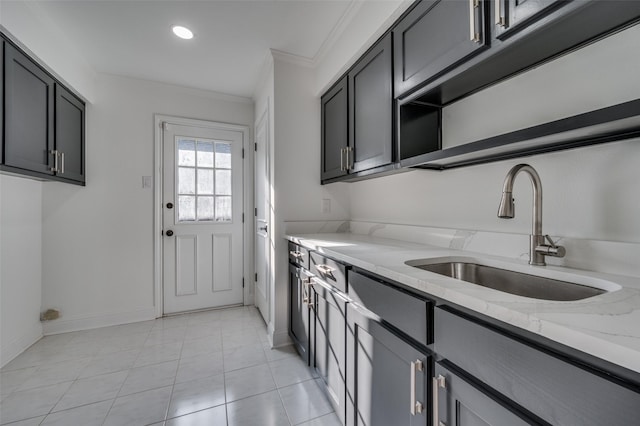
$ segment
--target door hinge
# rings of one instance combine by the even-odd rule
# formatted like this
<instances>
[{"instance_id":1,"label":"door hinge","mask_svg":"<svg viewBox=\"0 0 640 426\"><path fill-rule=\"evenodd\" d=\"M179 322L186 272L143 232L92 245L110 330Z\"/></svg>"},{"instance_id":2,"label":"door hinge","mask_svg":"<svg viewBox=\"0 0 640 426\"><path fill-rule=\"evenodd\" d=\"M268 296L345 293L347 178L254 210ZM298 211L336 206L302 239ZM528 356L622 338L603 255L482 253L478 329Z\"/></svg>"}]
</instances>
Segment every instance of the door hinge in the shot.
<instances>
[{"instance_id":1,"label":"door hinge","mask_svg":"<svg viewBox=\"0 0 640 426\"><path fill-rule=\"evenodd\" d=\"M257 217L258 209L256 208L258 207L254 208L254 216Z\"/></svg>"},{"instance_id":2,"label":"door hinge","mask_svg":"<svg viewBox=\"0 0 640 426\"><path fill-rule=\"evenodd\" d=\"M257 142L255 143L254 144L254 151L257 151L257 146L258 146Z\"/></svg>"},{"instance_id":3,"label":"door hinge","mask_svg":"<svg viewBox=\"0 0 640 426\"><path fill-rule=\"evenodd\" d=\"M245 215L246 214L242 213L242 223L246 222L245 221Z\"/></svg>"},{"instance_id":4,"label":"door hinge","mask_svg":"<svg viewBox=\"0 0 640 426\"><path fill-rule=\"evenodd\" d=\"M169 123L165 122L162 122L161 124L161 128L166 131L170 130L170 126Z\"/></svg>"},{"instance_id":5,"label":"door hinge","mask_svg":"<svg viewBox=\"0 0 640 426\"><path fill-rule=\"evenodd\" d=\"M258 280L258 275L259 274L255 273L255 282L259 281Z\"/></svg>"},{"instance_id":6,"label":"door hinge","mask_svg":"<svg viewBox=\"0 0 640 426\"><path fill-rule=\"evenodd\" d=\"M245 150L246 149L242 148L242 157L244 160L245 156Z\"/></svg>"},{"instance_id":7,"label":"door hinge","mask_svg":"<svg viewBox=\"0 0 640 426\"><path fill-rule=\"evenodd\" d=\"M245 280L243 276L242 282L242 286L244 289L245 285Z\"/></svg>"}]
</instances>

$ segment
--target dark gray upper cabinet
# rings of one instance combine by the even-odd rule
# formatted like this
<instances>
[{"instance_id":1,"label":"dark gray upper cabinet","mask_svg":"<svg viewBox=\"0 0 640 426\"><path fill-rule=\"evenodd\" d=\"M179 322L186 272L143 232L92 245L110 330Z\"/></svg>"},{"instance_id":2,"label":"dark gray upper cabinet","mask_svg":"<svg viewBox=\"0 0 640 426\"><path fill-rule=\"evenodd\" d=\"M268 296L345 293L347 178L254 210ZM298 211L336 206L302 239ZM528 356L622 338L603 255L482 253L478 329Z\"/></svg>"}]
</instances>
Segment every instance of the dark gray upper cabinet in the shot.
<instances>
[{"instance_id":1,"label":"dark gray upper cabinet","mask_svg":"<svg viewBox=\"0 0 640 426\"><path fill-rule=\"evenodd\" d=\"M430 397L431 357L425 352L419 350L385 327L378 315L349 303L347 317L348 321L347 348L347 425L378 426L401 425L428 425L431 416Z\"/></svg>"},{"instance_id":2,"label":"dark gray upper cabinet","mask_svg":"<svg viewBox=\"0 0 640 426\"><path fill-rule=\"evenodd\" d=\"M54 79L29 58L9 43L5 43L4 58L4 165L44 175L54 175L52 170L54 141L53 129L54 109Z\"/></svg>"},{"instance_id":3,"label":"dark gray upper cabinet","mask_svg":"<svg viewBox=\"0 0 640 426\"><path fill-rule=\"evenodd\" d=\"M487 47L488 43L485 33L485 2L478 0L426 0L417 4L414 9L399 22L393 30L394 48L395 98L399 97L414 88L432 79L443 72Z\"/></svg>"},{"instance_id":4,"label":"dark gray upper cabinet","mask_svg":"<svg viewBox=\"0 0 640 426\"><path fill-rule=\"evenodd\" d=\"M1 81L0 99L3 106L0 123L0 133L2 137L2 146L0 160L0 170L29 176L45 180L56 180L81 185L85 185L85 104L32 59L10 42L1 38L3 71Z\"/></svg>"},{"instance_id":5,"label":"dark gray upper cabinet","mask_svg":"<svg viewBox=\"0 0 640 426\"><path fill-rule=\"evenodd\" d=\"M347 78L343 77L338 83L321 98L321 181L347 175L347 170L345 160L345 151L348 145L349 134L348 121L348 105Z\"/></svg>"},{"instance_id":6,"label":"dark gray upper cabinet","mask_svg":"<svg viewBox=\"0 0 640 426\"><path fill-rule=\"evenodd\" d=\"M512 409L504 402L490 396L479 387L475 387L439 363L436 362L434 382L434 394L433 401L435 413L434 420L435 424L463 426L513 426L542 425L546 423L528 418Z\"/></svg>"},{"instance_id":7,"label":"dark gray upper cabinet","mask_svg":"<svg viewBox=\"0 0 640 426\"><path fill-rule=\"evenodd\" d=\"M493 0L494 12L495 36L500 39L504 39L514 33L524 28L558 7L568 4L570 1L562 0Z\"/></svg>"},{"instance_id":8,"label":"dark gray upper cabinet","mask_svg":"<svg viewBox=\"0 0 640 426\"><path fill-rule=\"evenodd\" d=\"M348 74L349 110L349 138L348 167L350 174L388 164L393 161L393 93L392 37L390 32L375 45L373 49L363 56Z\"/></svg>"},{"instance_id":9,"label":"dark gray upper cabinet","mask_svg":"<svg viewBox=\"0 0 640 426\"><path fill-rule=\"evenodd\" d=\"M85 119L85 104L58 83L55 87L56 96L55 119L55 144L56 150L59 154L59 160L57 176L81 183L85 183L85 131L84 127Z\"/></svg>"}]
</instances>

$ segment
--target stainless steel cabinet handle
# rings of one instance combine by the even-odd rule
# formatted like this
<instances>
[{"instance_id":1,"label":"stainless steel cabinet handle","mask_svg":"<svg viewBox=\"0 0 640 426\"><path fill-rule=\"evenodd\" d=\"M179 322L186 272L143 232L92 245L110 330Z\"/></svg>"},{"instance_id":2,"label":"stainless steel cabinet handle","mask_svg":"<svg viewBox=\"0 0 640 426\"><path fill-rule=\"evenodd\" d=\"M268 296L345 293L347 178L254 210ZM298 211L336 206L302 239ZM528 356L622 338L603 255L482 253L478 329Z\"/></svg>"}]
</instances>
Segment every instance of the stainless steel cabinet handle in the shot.
<instances>
[{"instance_id":1,"label":"stainless steel cabinet handle","mask_svg":"<svg viewBox=\"0 0 640 426\"><path fill-rule=\"evenodd\" d=\"M477 32L476 27L476 16L475 9L479 8L480 4L480 0L469 0L469 6L470 28L470 40L479 44L480 40L480 33Z\"/></svg>"},{"instance_id":2,"label":"stainless steel cabinet handle","mask_svg":"<svg viewBox=\"0 0 640 426\"><path fill-rule=\"evenodd\" d=\"M505 28L506 26L506 19L502 14L502 4L503 0L494 0L495 10L494 9L495 15L495 25Z\"/></svg>"},{"instance_id":3,"label":"stainless steel cabinet handle","mask_svg":"<svg viewBox=\"0 0 640 426\"><path fill-rule=\"evenodd\" d=\"M444 376L440 375L436 377L432 378L433 405L432 409L433 417L433 425L446 426L445 422L439 422L439 416L438 407L439 409L438 400L438 392L439 388L446 388L446 380Z\"/></svg>"},{"instance_id":4,"label":"stainless steel cabinet handle","mask_svg":"<svg viewBox=\"0 0 640 426\"><path fill-rule=\"evenodd\" d=\"M346 163L345 167L347 171L350 169L350 164L349 157L350 147L346 147L348 148L345 148L346 158Z\"/></svg>"},{"instance_id":5,"label":"stainless steel cabinet handle","mask_svg":"<svg viewBox=\"0 0 640 426\"><path fill-rule=\"evenodd\" d=\"M411 361L410 366L410 379L411 383L410 396L410 414L415 416L417 412L419 415L423 410L423 404L416 400L416 376L417 372L421 372L425 370L424 369L423 363L420 359L415 361Z\"/></svg>"},{"instance_id":6,"label":"stainless steel cabinet handle","mask_svg":"<svg viewBox=\"0 0 640 426\"><path fill-rule=\"evenodd\" d=\"M297 251L290 251L289 254L293 257L297 259L303 257L304 257L304 253ZM260 229L262 229L261 227Z\"/></svg>"},{"instance_id":7,"label":"stainless steel cabinet handle","mask_svg":"<svg viewBox=\"0 0 640 426\"><path fill-rule=\"evenodd\" d=\"M315 268L321 273L325 275L331 274L335 269L330 267L330 266L324 264L320 264L315 266Z\"/></svg>"},{"instance_id":8,"label":"stainless steel cabinet handle","mask_svg":"<svg viewBox=\"0 0 640 426\"><path fill-rule=\"evenodd\" d=\"M56 150L50 150L49 152L53 157L54 162L54 166L52 167L50 167L50 171L54 172L58 172L59 171L58 166L58 151Z\"/></svg>"},{"instance_id":9,"label":"stainless steel cabinet handle","mask_svg":"<svg viewBox=\"0 0 640 426\"><path fill-rule=\"evenodd\" d=\"M345 147L346 155L346 170L350 170L354 167L352 167L353 158L350 158L350 153L354 152L352 147L347 147L346 149Z\"/></svg>"},{"instance_id":10,"label":"stainless steel cabinet handle","mask_svg":"<svg viewBox=\"0 0 640 426\"><path fill-rule=\"evenodd\" d=\"M346 169L344 163L344 158L345 150L344 148L340 150L340 164L341 162L340 169L341 171L345 171Z\"/></svg>"},{"instance_id":11,"label":"stainless steel cabinet handle","mask_svg":"<svg viewBox=\"0 0 640 426\"><path fill-rule=\"evenodd\" d=\"M63 174L65 173L65 156L64 152L60 152L61 160L61 168L60 173Z\"/></svg>"}]
</instances>

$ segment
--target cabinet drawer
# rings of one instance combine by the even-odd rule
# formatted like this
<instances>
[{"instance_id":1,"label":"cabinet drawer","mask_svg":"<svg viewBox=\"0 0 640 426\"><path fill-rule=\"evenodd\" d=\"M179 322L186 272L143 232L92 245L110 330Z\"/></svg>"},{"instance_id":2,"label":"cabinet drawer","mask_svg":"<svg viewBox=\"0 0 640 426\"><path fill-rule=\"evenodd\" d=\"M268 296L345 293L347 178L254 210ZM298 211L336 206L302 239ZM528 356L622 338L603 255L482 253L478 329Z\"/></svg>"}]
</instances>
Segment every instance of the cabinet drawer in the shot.
<instances>
[{"instance_id":1,"label":"cabinet drawer","mask_svg":"<svg viewBox=\"0 0 640 426\"><path fill-rule=\"evenodd\" d=\"M335 287L339 290L345 293L347 292L346 271L346 266L342 264L315 252L311 252L310 257L310 271L327 283Z\"/></svg>"},{"instance_id":2,"label":"cabinet drawer","mask_svg":"<svg viewBox=\"0 0 640 426\"><path fill-rule=\"evenodd\" d=\"M351 272L349 276L349 297L355 302L373 312L384 320L420 343L427 346L433 342L432 324L433 312L433 306L432 302L405 292L390 285L365 276L356 272Z\"/></svg>"},{"instance_id":3,"label":"cabinet drawer","mask_svg":"<svg viewBox=\"0 0 640 426\"><path fill-rule=\"evenodd\" d=\"M585 368L575 365L525 342L511 338L491 326L481 325L458 315L450 308L437 308L435 315L435 350L444 358L550 424L576 425L637 424L640 402L640 389L633 390L633 385L624 386L606 379Z\"/></svg>"},{"instance_id":4,"label":"cabinet drawer","mask_svg":"<svg viewBox=\"0 0 640 426\"><path fill-rule=\"evenodd\" d=\"M289 253L289 261L293 264L308 270L309 268L309 250L290 241L288 245Z\"/></svg>"}]
</instances>

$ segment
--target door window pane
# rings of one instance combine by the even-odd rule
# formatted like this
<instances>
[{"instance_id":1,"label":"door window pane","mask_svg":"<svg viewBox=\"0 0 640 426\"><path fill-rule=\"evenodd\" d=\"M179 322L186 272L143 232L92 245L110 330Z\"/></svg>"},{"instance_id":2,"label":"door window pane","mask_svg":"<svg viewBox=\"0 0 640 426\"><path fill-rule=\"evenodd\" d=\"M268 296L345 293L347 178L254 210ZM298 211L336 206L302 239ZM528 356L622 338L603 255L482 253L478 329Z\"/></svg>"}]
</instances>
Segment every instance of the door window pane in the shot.
<instances>
[{"instance_id":1,"label":"door window pane","mask_svg":"<svg viewBox=\"0 0 640 426\"><path fill-rule=\"evenodd\" d=\"M198 141L197 148L197 167L213 167L214 165L213 142Z\"/></svg>"},{"instance_id":2,"label":"door window pane","mask_svg":"<svg viewBox=\"0 0 640 426\"><path fill-rule=\"evenodd\" d=\"M216 170L216 179L215 183L216 195L231 195L231 170Z\"/></svg>"},{"instance_id":3,"label":"door window pane","mask_svg":"<svg viewBox=\"0 0 640 426\"><path fill-rule=\"evenodd\" d=\"M197 186L198 194L208 194L213 195L214 191L213 192L214 186L214 173L213 169L198 169L197 172L198 182Z\"/></svg>"},{"instance_id":4,"label":"door window pane","mask_svg":"<svg viewBox=\"0 0 640 426\"><path fill-rule=\"evenodd\" d=\"M214 196L199 196L197 199L197 212L199 221L210 221L214 219Z\"/></svg>"},{"instance_id":5,"label":"door window pane","mask_svg":"<svg viewBox=\"0 0 640 426\"><path fill-rule=\"evenodd\" d=\"M192 222L205 221L232 222L232 187L231 152L232 146L229 142L200 139L190 139L182 137L176 137L175 141L177 148L177 165L176 198L178 199L177 214L179 222Z\"/></svg>"},{"instance_id":6,"label":"door window pane","mask_svg":"<svg viewBox=\"0 0 640 426\"><path fill-rule=\"evenodd\" d=\"M178 144L178 166L195 166L195 141L193 140L179 139Z\"/></svg>"},{"instance_id":7,"label":"door window pane","mask_svg":"<svg viewBox=\"0 0 640 426\"><path fill-rule=\"evenodd\" d=\"M231 169L231 143L216 142L215 145L216 152L215 159L215 168L222 168Z\"/></svg>"},{"instance_id":8,"label":"door window pane","mask_svg":"<svg viewBox=\"0 0 640 426\"><path fill-rule=\"evenodd\" d=\"M231 220L231 215L232 211L231 206L231 197L225 197L216 197L215 202L215 220L219 222L221 221L230 222Z\"/></svg>"},{"instance_id":9,"label":"door window pane","mask_svg":"<svg viewBox=\"0 0 640 426\"><path fill-rule=\"evenodd\" d=\"M183 167L179 167L178 182L178 194L195 194L195 169Z\"/></svg>"},{"instance_id":10,"label":"door window pane","mask_svg":"<svg viewBox=\"0 0 640 426\"><path fill-rule=\"evenodd\" d=\"M182 195L178 197L179 201L178 208L178 221L193 221L196 219L195 214L195 196L182 196Z\"/></svg>"}]
</instances>

